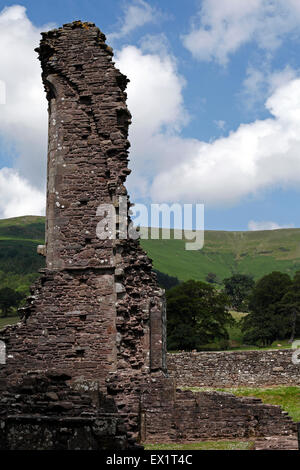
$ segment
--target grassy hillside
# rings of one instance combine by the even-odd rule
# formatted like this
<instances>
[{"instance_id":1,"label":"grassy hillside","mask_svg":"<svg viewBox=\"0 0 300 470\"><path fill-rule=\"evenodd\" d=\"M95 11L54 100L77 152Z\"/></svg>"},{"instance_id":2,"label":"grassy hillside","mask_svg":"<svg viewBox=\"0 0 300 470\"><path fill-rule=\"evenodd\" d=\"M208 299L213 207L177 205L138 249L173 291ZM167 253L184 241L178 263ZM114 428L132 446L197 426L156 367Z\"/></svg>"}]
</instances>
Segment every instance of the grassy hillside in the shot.
<instances>
[{"instance_id":1,"label":"grassy hillside","mask_svg":"<svg viewBox=\"0 0 300 470\"><path fill-rule=\"evenodd\" d=\"M194 279L203 280L209 272L215 273L220 281L235 272L252 274L256 279L276 269L291 274L300 269L300 229L281 229L283 230L249 232L205 231L205 241L203 250L193 251L185 251L185 240L150 240L142 239L141 244L153 260L154 268L182 280ZM44 265L44 259L36 254L36 245L44 243L44 227L45 221L44 217L27 216L15 218L0 220L0 286L7 286L21 290L26 290L32 281L36 278L38 270ZM146 234L146 229L141 229L142 233Z\"/></svg>"},{"instance_id":2,"label":"grassy hillside","mask_svg":"<svg viewBox=\"0 0 300 470\"><path fill-rule=\"evenodd\" d=\"M291 274L300 269L300 229L280 229L282 230L243 232L217 231L205 231L204 248L198 251L185 251L185 240L142 240L142 245L153 260L155 268L170 275L175 276L182 280L194 279L203 280L209 272L213 272L221 280L235 272L253 275L257 279L270 272L277 270Z\"/></svg>"},{"instance_id":3,"label":"grassy hillside","mask_svg":"<svg viewBox=\"0 0 300 470\"><path fill-rule=\"evenodd\" d=\"M0 220L0 286L13 288L27 293L29 285L38 277L38 271L44 264L44 259L36 254L36 245L44 243L44 229L45 221L44 217L27 216Z\"/></svg>"}]
</instances>

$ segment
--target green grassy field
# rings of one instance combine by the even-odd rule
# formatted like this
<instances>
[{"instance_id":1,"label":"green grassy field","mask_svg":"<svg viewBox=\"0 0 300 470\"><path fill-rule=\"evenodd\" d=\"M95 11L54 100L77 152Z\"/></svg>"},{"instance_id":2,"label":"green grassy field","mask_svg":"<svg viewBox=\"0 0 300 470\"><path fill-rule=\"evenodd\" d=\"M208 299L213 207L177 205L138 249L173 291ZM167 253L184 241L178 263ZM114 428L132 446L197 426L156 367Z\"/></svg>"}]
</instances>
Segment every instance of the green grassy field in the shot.
<instances>
[{"instance_id":1,"label":"green grassy field","mask_svg":"<svg viewBox=\"0 0 300 470\"><path fill-rule=\"evenodd\" d=\"M38 276L38 270L44 266L44 259L36 254L36 249L38 244L44 244L45 217L31 216L20 217L0 220L0 287L9 287L28 294L29 287Z\"/></svg>"},{"instance_id":2,"label":"green grassy field","mask_svg":"<svg viewBox=\"0 0 300 470\"><path fill-rule=\"evenodd\" d=\"M254 441L204 441L202 442L198 442L186 444L178 444L174 443L164 444L145 444L145 450L252 450L254 447Z\"/></svg>"},{"instance_id":3,"label":"green grassy field","mask_svg":"<svg viewBox=\"0 0 300 470\"><path fill-rule=\"evenodd\" d=\"M0 329L8 325L14 324L21 320L19 316L11 316L4 318L0 317Z\"/></svg>"}]
</instances>

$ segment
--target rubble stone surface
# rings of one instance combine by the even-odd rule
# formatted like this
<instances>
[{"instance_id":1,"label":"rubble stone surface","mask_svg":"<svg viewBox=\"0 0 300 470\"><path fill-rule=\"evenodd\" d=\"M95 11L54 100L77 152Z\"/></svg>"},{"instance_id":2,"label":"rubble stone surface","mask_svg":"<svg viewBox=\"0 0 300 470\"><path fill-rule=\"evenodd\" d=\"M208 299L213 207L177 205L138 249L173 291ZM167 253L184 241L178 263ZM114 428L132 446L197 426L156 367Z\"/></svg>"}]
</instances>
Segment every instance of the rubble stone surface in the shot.
<instances>
[{"instance_id":1,"label":"rubble stone surface","mask_svg":"<svg viewBox=\"0 0 300 470\"><path fill-rule=\"evenodd\" d=\"M251 387L281 385L300 385L300 364L295 364L292 359L294 350L290 349L281 349L279 350L256 350L234 351L206 352L184 352L167 355L167 362L169 374L175 378L178 386L211 387L237 387L242 386Z\"/></svg>"}]
</instances>

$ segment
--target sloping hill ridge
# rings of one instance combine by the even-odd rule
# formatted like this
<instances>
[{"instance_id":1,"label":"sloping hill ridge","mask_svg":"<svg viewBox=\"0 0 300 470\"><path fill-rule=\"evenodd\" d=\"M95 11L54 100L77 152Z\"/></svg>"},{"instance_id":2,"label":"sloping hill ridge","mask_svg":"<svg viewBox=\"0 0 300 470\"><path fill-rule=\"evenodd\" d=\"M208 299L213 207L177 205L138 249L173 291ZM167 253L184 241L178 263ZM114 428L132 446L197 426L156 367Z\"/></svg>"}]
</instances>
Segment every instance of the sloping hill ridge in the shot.
<instances>
[{"instance_id":1,"label":"sloping hill ridge","mask_svg":"<svg viewBox=\"0 0 300 470\"><path fill-rule=\"evenodd\" d=\"M204 280L209 272L215 273L220 281L236 272L252 275L256 279L275 270L285 272L291 275L300 268L300 228L286 229L260 231L205 231L203 249L196 251L185 251L185 240L142 240L142 245L154 261L154 267L158 270L183 280L194 279Z\"/></svg>"},{"instance_id":2,"label":"sloping hill ridge","mask_svg":"<svg viewBox=\"0 0 300 470\"><path fill-rule=\"evenodd\" d=\"M29 287L38 276L38 270L44 266L44 259L37 254L37 245L44 243L45 221L44 217L29 216L14 218L0 220L0 288L5 287L9 287L23 292L27 294Z\"/></svg>"},{"instance_id":3,"label":"sloping hill ridge","mask_svg":"<svg viewBox=\"0 0 300 470\"><path fill-rule=\"evenodd\" d=\"M179 240L172 238L168 240L163 239L153 240L142 239L141 244L153 261L154 268L162 272L176 277L181 280L195 279L203 281L209 272L215 273L220 281L233 273L238 272L253 275L255 279L275 270L291 274L300 269L300 228L268 231L237 231L205 231L205 240L203 249L195 251L185 251L185 240ZM44 217L30 216L0 220L0 286L7 285L24 291L37 275L38 270L44 265L44 259L36 254L36 245L44 243L44 231L45 221ZM147 233L147 229L142 228L141 232L143 236ZM173 230L170 237L174 235Z\"/></svg>"}]
</instances>

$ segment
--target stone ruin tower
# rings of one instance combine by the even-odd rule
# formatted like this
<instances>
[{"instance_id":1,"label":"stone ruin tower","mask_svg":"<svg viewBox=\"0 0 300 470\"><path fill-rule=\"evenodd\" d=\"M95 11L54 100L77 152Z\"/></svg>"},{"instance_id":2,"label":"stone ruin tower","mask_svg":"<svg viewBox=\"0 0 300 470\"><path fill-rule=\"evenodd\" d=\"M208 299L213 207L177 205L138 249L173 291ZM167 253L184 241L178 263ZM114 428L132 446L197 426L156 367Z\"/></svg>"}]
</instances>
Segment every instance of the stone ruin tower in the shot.
<instances>
[{"instance_id":1,"label":"stone ruin tower","mask_svg":"<svg viewBox=\"0 0 300 470\"><path fill-rule=\"evenodd\" d=\"M130 222L128 197L124 183L128 174L128 127L131 117L126 105L126 78L114 67L111 48L105 44L105 36L94 24L77 21L43 34L38 52L42 67L42 75L49 106L49 122L46 245L38 249L46 258L46 264L23 309L21 323L0 330L0 345L6 349L6 361L0 361L0 449L48 449L126 449L138 446L138 441L159 442L272 435L295 433L295 426L279 407L261 403L258 399L214 392L193 393L176 390L174 378L168 377L166 369L165 310L164 292L158 287L150 261L136 239L127 237L123 227ZM115 210L116 236L102 237L104 221L112 218L111 207Z\"/></svg>"},{"instance_id":2,"label":"stone ruin tower","mask_svg":"<svg viewBox=\"0 0 300 470\"><path fill-rule=\"evenodd\" d=\"M43 412L27 398L17 408L33 421L36 414L46 414L50 406L60 414L75 418L80 414L67 395L77 393L77 401L83 400L82 406L93 408L92 414L114 412L126 427L120 440L114 440L110 431L111 448L131 446L140 433L140 405L136 394L143 380L152 376L164 376L166 367L165 320L164 291L158 287L150 260L140 246L138 240L125 238L122 228L130 219L127 208L130 204L124 183L128 174L128 126L132 119L126 105L126 87L128 80L114 66L112 49L106 45L104 35L94 24L77 21L43 34L38 51L42 67L42 76L48 102L49 124L46 227L46 245L38 249L46 256L46 265L23 311L23 320L16 326L7 327L0 335L0 339L6 343L6 365L0 365L1 389L16 394L19 387L38 395ZM116 215L116 238L100 239L96 231L107 214L102 208L106 205L114 207ZM12 426L14 434L22 434L15 421ZM28 448L40 445L32 438ZM60 387L66 395L60 400ZM91 404L84 403L91 396ZM56 435L57 445L62 445ZM17 446L16 442L6 445Z\"/></svg>"}]
</instances>

